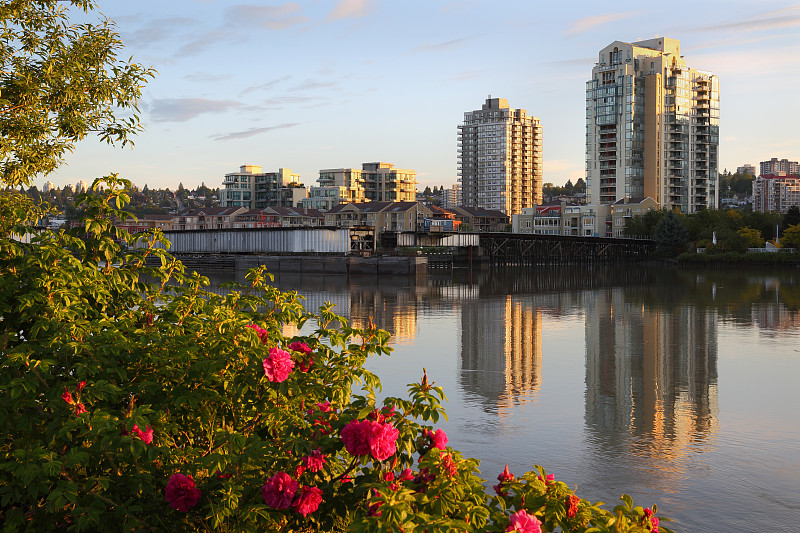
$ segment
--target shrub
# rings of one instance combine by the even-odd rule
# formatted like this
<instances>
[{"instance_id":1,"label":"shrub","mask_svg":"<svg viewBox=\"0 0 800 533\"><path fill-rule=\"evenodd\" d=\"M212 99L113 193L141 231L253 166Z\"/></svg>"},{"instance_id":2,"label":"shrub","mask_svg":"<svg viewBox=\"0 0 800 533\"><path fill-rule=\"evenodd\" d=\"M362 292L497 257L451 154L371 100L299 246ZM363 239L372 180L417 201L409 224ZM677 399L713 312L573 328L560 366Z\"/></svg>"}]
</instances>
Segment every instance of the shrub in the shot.
<instances>
[{"instance_id":1,"label":"shrub","mask_svg":"<svg viewBox=\"0 0 800 533\"><path fill-rule=\"evenodd\" d=\"M262 268L248 272L245 285L233 285L225 297L206 292L207 279L185 268L154 244L165 241L158 231L133 236L108 221L126 218L127 182L112 175L103 194L81 195L84 217L78 230L39 233L29 245L14 239L40 214L20 195L4 193L0 202L0 262L5 275L0 278L0 415L4 430L0 448L0 515L6 531L191 531L217 529L223 531L509 531L657 531L659 526L653 510L635 506L627 496L611 511L577 497L569 487L540 468L518 476L503 471L494 495L486 495L477 460L463 457L434 426L444 414L445 393L425 376L409 385L409 398L378 398L380 379L363 367L367 357L389 354L388 333L374 327L352 328L327 305L314 314L304 310L298 293L277 291ZM287 324L297 328L312 325L307 334L288 338L281 333ZM146 265L153 256L159 266Z\"/></svg>"}]
</instances>

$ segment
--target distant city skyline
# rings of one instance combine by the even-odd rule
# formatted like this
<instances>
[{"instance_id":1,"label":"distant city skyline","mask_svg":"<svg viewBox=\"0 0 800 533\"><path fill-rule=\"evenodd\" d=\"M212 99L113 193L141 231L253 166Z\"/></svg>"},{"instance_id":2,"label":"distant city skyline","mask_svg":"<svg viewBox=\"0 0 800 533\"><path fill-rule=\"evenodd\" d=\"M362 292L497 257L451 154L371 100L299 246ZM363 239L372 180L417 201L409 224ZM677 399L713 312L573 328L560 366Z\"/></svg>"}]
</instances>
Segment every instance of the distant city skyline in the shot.
<instances>
[{"instance_id":1,"label":"distant city skyline","mask_svg":"<svg viewBox=\"0 0 800 533\"><path fill-rule=\"evenodd\" d=\"M127 49L121 55L155 67L160 74L145 87L141 105L145 131L135 138L136 149L111 149L92 138L80 144L57 172L32 182L40 188L47 179L60 186L116 172L141 187L220 186L226 173L247 163L269 169L292 168L306 186L315 185L320 169L346 167L354 161L390 161L402 168L415 168L419 187L457 184L457 128L467 111L488 97L504 98L542 120L544 181L559 185L585 177L585 88L600 49L617 40L630 42L660 36L680 39L683 56L694 67L712 72L720 78L720 172L774 158L797 160L800 140L788 117L800 116L800 104L793 93L800 74L800 43L795 39L800 21L800 4L783 1L676 2L643 8L641 3L621 2L610 13L589 2L551 3L456 1L444 4L414 1L399 3L351 0L265 4L199 0L121 2L100 0L100 9L115 22Z\"/></svg>"}]
</instances>

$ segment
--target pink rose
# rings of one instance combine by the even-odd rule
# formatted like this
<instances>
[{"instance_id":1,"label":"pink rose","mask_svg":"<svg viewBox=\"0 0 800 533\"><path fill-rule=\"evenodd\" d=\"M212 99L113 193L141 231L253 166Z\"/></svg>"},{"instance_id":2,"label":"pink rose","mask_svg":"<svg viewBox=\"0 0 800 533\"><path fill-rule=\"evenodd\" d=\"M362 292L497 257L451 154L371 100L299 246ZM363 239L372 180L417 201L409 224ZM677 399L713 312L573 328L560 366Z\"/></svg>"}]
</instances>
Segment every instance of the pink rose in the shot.
<instances>
[{"instance_id":1,"label":"pink rose","mask_svg":"<svg viewBox=\"0 0 800 533\"><path fill-rule=\"evenodd\" d=\"M509 469L508 465L506 465L504 470L500 475L499 474L497 479L502 483L502 482L506 482L513 481L515 478L514 474L509 471Z\"/></svg>"},{"instance_id":2,"label":"pink rose","mask_svg":"<svg viewBox=\"0 0 800 533\"><path fill-rule=\"evenodd\" d=\"M412 480L414 478L414 474L410 468L407 468L402 471L400 475L397 479L400 481Z\"/></svg>"},{"instance_id":3,"label":"pink rose","mask_svg":"<svg viewBox=\"0 0 800 533\"><path fill-rule=\"evenodd\" d=\"M326 400L325 402L317 403L317 407L323 412L330 412L332 408L330 402Z\"/></svg>"},{"instance_id":4,"label":"pink rose","mask_svg":"<svg viewBox=\"0 0 800 533\"><path fill-rule=\"evenodd\" d=\"M270 348L269 357L264 359L263 364L265 374L270 381L279 383L286 380L294 366L294 361L292 361L289 352L283 350L279 348Z\"/></svg>"},{"instance_id":5,"label":"pink rose","mask_svg":"<svg viewBox=\"0 0 800 533\"><path fill-rule=\"evenodd\" d=\"M289 349L297 352L301 352L307 355L311 354L312 350L306 343L294 342L289 345Z\"/></svg>"},{"instance_id":6,"label":"pink rose","mask_svg":"<svg viewBox=\"0 0 800 533\"><path fill-rule=\"evenodd\" d=\"M137 424L134 424L131 431L132 434L137 437L141 440L146 444L151 444L153 440L153 430L150 426L146 426L145 432L139 428Z\"/></svg>"},{"instance_id":7,"label":"pink rose","mask_svg":"<svg viewBox=\"0 0 800 533\"><path fill-rule=\"evenodd\" d=\"M455 462L449 454L445 454L441 456L441 465L446 474L450 477L456 476L458 471Z\"/></svg>"},{"instance_id":8,"label":"pink rose","mask_svg":"<svg viewBox=\"0 0 800 533\"><path fill-rule=\"evenodd\" d=\"M262 491L262 496L266 504L274 509L279 510L290 508L299 486L298 482L292 479L289 475L284 472L279 472L263 484Z\"/></svg>"},{"instance_id":9,"label":"pink rose","mask_svg":"<svg viewBox=\"0 0 800 533\"><path fill-rule=\"evenodd\" d=\"M529 514L524 510L520 510L510 516L510 523L505 532L518 531L525 533L541 533L541 527L540 529L541 522L534 516Z\"/></svg>"},{"instance_id":10,"label":"pink rose","mask_svg":"<svg viewBox=\"0 0 800 533\"><path fill-rule=\"evenodd\" d=\"M317 472L321 470L323 466L326 462L326 456L321 453L321 448L318 449L312 452L312 454L307 456L303 458L303 466L312 472Z\"/></svg>"},{"instance_id":11,"label":"pink rose","mask_svg":"<svg viewBox=\"0 0 800 533\"><path fill-rule=\"evenodd\" d=\"M315 512L322 501L322 491L316 487L303 486L301 492L297 501L294 505L296 511L306 517L310 513Z\"/></svg>"},{"instance_id":12,"label":"pink rose","mask_svg":"<svg viewBox=\"0 0 800 533\"><path fill-rule=\"evenodd\" d=\"M503 489L503 484L509 482L513 481L515 478L514 474L510 472L508 465L506 465L504 471L496 478L501 482L493 487L498 496L504 496L508 493Z\"/></svg>"},{"instance_id":13,"label":"pink rose","mask_svg":"<svg viewBox=\"0 0 800 533\"><path fill-rule=\"evenodd\" d=\"M387 423L367 420L359 421L353 420L344 427L341 432L341 437L345 445L346 450L352 455L357 456L370 455L378 461L382 461L393 455L396 451L396 441L399 435L399 431Z\"/></svg>"},{"instance_id":14,"label":"pink rose","mask_svg":"<svg viewBox=\"0 0 800 533\"><path fill-rule=\"evenodd\" d=\"M169 480L165 490L165 498L172 508L185 513L191 507L195 506L201 497L201 491L196 487L191 475L186 476L176 472Z\"/></svg>"},{"instance_id":15,"label":"pink rose","mask_svg":"<svg viewBox=\"0 0 800 533\"><path fill-rule=\"evenodd\" d=\"M266 344L269 340L269 336L268 331L254 324L252 324L245 326L248 328L254 329L257 333L262 343Z\"/></svg>"},{"instance_id":16,"label":"pink rose","mask_svg":"<svg viewBox=\"0 0 800 533\"><path fill-rule=\"evenodd\" d=\"M371 422L367 420L360 421L356 420L351 420L341 431L341 438L345 445L346 450L353 456L357 456L368 455L370 452Z\"/></svg>"},{"instance_id":17,"label":"pink rose","mask_svg":"<svg viewBox=\"0 0 800 533\"><path fill-rule=\"evenodd\" d=\"M399 435L399 431L388 423L375 422L371 422L371 437L369 445L373 457L379 461L383 461L396 453L396 441Z\"/></svg>"},{"instance_id":18,"label":"pink rose","mask_svg":"<svg viewBox=\"0 0 800 533\"><path fill-rule=\"evenodd\" d=\"M436 448L441 450L445 450L447 445L448 439L445 432L441 429L437 429L436 432L430 430L426 430L426 436L430 439L431 443L431 448Z\"/></svg>"}]
</instances>

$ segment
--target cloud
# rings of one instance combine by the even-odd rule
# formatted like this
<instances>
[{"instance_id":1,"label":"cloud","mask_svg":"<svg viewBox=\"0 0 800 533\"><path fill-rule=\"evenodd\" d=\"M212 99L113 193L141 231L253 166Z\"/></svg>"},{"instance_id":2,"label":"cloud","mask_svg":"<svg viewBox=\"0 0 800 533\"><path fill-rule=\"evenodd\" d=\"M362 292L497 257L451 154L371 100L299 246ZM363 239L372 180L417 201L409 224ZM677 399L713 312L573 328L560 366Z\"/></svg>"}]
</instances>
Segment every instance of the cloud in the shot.
<instances>
[{"instance_id":1,"label":"cloud","mask_svg":"<svg viewBox=\"0 0 800 533\"><path fill-rule=\"evenodd\" d=\"M124 43L128 46L140 48L152 47L175 37L177 29L184 29L195 27L198 23L196 19L185 17L150 18L138 16L127 16L119 18L118 22L124 22L124 28L137 28L130 31L121 30L120 33Z\"/></svg>"},{"instance_id":2,"label":"cloud","mask_svg":"<svg viewBox=\"0 0 800 533\"><path fill-rule=\"evenodd\" d=\"M315 104L313 105L307 105L304 107L312 107L316 105L320 105L324 100L322 97L306 96L282 96L270 98L264 101L264 106L268 109L272 110L283 109L294 105L309 104Z\"/></svg>"},{"instance_id":3,"label":"cloud","mask_svg":"<svg viewBox=\"0 0 800 533\"><path fill-rule=\"evenodd\" d=\"M373 4L373 0L340 0L325 19L328 22L350 18L361 18L367 15L372 10Z\"/></svg>"},{"instance_id":4,"label":"cloud","mask_svg":"<svg viewBox=\"0 0 800 533\"><path fill-rule=\"evenodd\" d=\"M243 4L230 7L225 12L227 24L237 27L246 25L253 26L259 26L271 30L280 30L285 29L308 22L309 18L302 14L302 8L300 4L293 2L289 2L274 6L249 5Z\"/></svg>"},{"instance_id":5,"label":"cloud","mask_svg":"<svg viewBox=\"0 0 800 533\"><path fill-rule=\"evenodd\" d=\"M573 22L565 32L565 35L572 36L587 32L598 26L624 19L631 18L639 14L636 10L629 12L610 13L581 18Z\"/></svg>"},{"instance_id":6,"label":"cloud","mask_svg":"<svg viewBox=\"0 0 800 533\"><path fill-rule=\"evenodd\" d=\"M200 115L210 113L223 113L233 109L239 108L243 105L238 102L227 100L215 100L200 98L173 98L171 99L154 99L148 106L150 117L154 122L184 122L192 119Z\"/></svg>"},{"instance_id":7,"label":"cloud","mask_svg":"<svg viewBox=\"0 0 800 533\"><path fill-rule=\"evenodd\" d=\"M693 28L686 31L693 32L723 31L730 30L740 30L745 32L768 31L790 28L794 28L800 26L800 16L794 16L790 17L782 16L757 19L749 19L730 23Z\"/></svg>"},{"instance_id":8,"label":"cloud","mask_svg":"<svg viewBox=\"0 0 800 533\"><path fill-rule=\"evenodd\" d=\"M337 87L337 83L333 82L322 82L309 79L301 83L290 88L289 91L293 92L313 90L320 89L334 89Z\"/></svg>"},{"instance_id":9,"label":"cloud","mask_svg":"<svg viewBox=\"0 0 800 533\"><path fill-rule=\"evenodd\" d=\"M466 37L439 43L428 43L421 45L406 52L406 54L411 54L437 52L457 48L473 37Z\"/></svg>"},{"instance_id":10,"label":"cloud","mask_svg":"<svg viewBox=\"0 0 800 533\"><path fill-rule=\"evenodd\" d=\"M210 137L213 139L219 141L224 141L248 138L259 134L278 129L290 128L299 125L299 123L285 123L280 125L262 127L260 128L252 128L247 130L225 134L218 134Z\"/></svg>"},{"instance_id":11,"label":"cloud","mask_svg":"<svg viewBox=\"0 0 800 533\"><path fill-rule=\"evenodd\" d=\"M259 85L254 85L246 88L239 93L240 96L243 96L252 92L259 91L267 90L273 88L278 84L284 81L291 79L291 75L287 75L280 78L274 79Z\"/></svg>"}]
</instances>

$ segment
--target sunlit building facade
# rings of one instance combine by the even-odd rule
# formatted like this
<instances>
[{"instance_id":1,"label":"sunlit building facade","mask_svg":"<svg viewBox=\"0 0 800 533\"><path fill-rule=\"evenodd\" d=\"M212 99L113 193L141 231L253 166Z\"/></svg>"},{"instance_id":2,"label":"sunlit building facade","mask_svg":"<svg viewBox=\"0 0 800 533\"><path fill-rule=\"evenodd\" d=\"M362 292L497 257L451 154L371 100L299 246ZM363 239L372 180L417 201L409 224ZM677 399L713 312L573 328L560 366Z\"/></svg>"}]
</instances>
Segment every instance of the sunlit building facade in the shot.
<instances>
[{"instance_id":1,"label":"sunlit building facade","mask_svg":"<svg viewBox=\"0 0 800 533\"><path fill-rule=\"evenodd\" d=\"M416 174L415 170L395 168L393 164L382 162L363 163L361 169L351 168L327 169L320 170L318 181L321 190L330 190L335 192L343 203L349 203L373 201L386 202L401 202L416 201Z\"/></svg>"},{"instance_id":2,"label":"sunlit building facade","mask_svg":"<svg viewBox=\"0 0 800 533\"><path fill-rule=\"evenodd\" d=\"M800 163L786 159L771 158L769 161L760 162L759 167L759 175L774 175L778 176L795 175L800 174Z\"/></svg>"},{"instance_id":3,"label":"sunlit building facade","mask_svg":"<svg viewBox=\"0 0 800 533\"><path fill-rule=\"evenodd\" d=\"M491 301L484 299L463 302L461 310L461 380L465 389L482 397L487 401L487 408L492 410L508 408L520 400L520 396L534 394L539 390L542 378L542 310L531 303L513 298L509 295Z\"/></svg>"},{"instance_id":4,"label":"sunlit building facade","mask_svg":"<svg viewBox=\"0 0 800 533\"><path fill-rule=\"evenodd\" d=\"M604 450L615 449L635 466L641 458L658 457L677 466L675 470L664 470L659 474L666 482L670 476L678 476L678 465L687 465L680 458L691 452L696 445L712 438L718 427L718 319L714 310L685 306L635 305L636 294L621 287L587 293L586 307L586 424L596 440L602 442Z\"/></svg>"},{"instance_id":5,"label":"sunlit building facade","mask_svg":"<svg viewBox=\"0 0 800 533\"><path fill-rule=\"evenodd\" d=\"M458 164L461 193L461 205L500 211L509 216L540 203L542 199L542 126L539 118L529 115L525 109L515 109L510 107L506 99L488 97L480 110L465 112L463 124L459 126L458 149Z\"/></svg>"},{"instance_id":6,"label":"sunlit building facade","mask_svg":"<svg viewBox=\"0 0 800 533\"><path fill-rule=\"evenodd\" d=\"M239 172L232 172L225 175L220 193L220 207L244 207L249 209L271 207L297 207L303 198L307 197L307 191L300 182L300 177L289 169L280 168L277 172L262 172L262 167L258 165L241 165Z\"/></svg>"},{"instance_id":7,"label":"sunlit building facade","mask_svg":"<svg viewBox=\"0 0 800 533\"><path fill-rule=\"evenodd\" d=\"M588 203L598 205L611 204L625 197L651 197L662 207L689 213L718 206L719 86L718 77L708 72L688 67L681 53L679 40L660 37L634 43L615 41L601 50L590 81L586 82L586 175Z\"/></svg>"}]
</instances>

